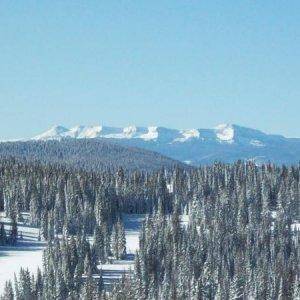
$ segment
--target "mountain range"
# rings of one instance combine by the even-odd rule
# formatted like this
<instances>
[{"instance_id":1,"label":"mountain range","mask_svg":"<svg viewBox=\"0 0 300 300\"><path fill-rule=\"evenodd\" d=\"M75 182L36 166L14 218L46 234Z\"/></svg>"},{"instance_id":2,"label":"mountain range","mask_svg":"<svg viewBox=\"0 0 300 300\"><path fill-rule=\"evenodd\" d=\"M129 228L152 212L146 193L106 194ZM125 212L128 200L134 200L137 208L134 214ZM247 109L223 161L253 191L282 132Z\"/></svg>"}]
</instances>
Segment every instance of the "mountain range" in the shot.
<instances>
[{"instance_id":1,"label":"mountain range","mask_svg":"<svg viewBox=\"0 0 300 300\"><path fill-rule=\"evenodd\" d=\"M300 139L294 138L287 138L281 135L267 134L261 131L232 124L222 124L210 129L195 129L181 130L155 126L147 127L138 127L134 126L122 127L96 126L77 126L69 129L63 126L54 126L45 132L34 137L30 140L39 141L75 139L92 139L112 141L116 144L132 147L136 147L157 152L173 159L193 165L200 165L212 163L216 161L233 162L240 159L245 160L252 160L258 163L271 162L282 164L287 164L298 163L300 160Z\"/></svg>"}]
</instances>

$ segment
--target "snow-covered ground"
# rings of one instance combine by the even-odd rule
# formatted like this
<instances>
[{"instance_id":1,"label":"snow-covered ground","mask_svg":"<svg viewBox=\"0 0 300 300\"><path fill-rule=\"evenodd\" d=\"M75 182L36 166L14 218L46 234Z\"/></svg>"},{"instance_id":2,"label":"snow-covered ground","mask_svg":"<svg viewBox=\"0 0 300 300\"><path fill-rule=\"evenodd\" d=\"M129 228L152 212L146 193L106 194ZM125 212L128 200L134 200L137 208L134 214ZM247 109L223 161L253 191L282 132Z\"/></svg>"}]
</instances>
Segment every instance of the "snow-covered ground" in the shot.
<instances>
[{"instance_id":1,"label":"snow-covered ground","mask_svg":"<svg viewBox=\"0 0 300 300\"><path fill-rule=\"evenodd\" d=\"M2 291L6 280L14 278L14 273L18 274L20 268L28 268L31 272L35 273L38 267L42 268L42 261L43 249L47 246L45 242L38 241L39 230L38 229L19 222L18 225L18 230L23 236L23 240L19 240L17 246L0 246L0 292ZM128 274L134 269L134 257L136 252L139 248L139 232L143 221L146 216L142 214L124 214L123 219L126 237L126 245L127 255L125 260L118 260L112 259L110 263L102 264L97 267L102 270L102 274L105 285L110 285L115 281L121 278L123 274ZM4 213L0 213L0 221L4 222L6 230L10 230L10 220L4 217ZM188 215L182 215L182 223L185 227L188 222ZM28 216L24 215L26 220Z\"/></svg>"},{"instance_id":2,"label":"snow-covered ground","mask_svg":"<svg viewBox=\"0 0 300 300\"><path fill-rule=\"evenodd\" d=\"M145 215L139 214L123 214L123 220L125 229L126 239L126 245L127 255L126 259L122 260L113 260L109 263L103 264L98 266L99 269L102 269L102 273L103 279L105 285L109 285L121 278L123 274L128 274L134 267L134 256L136 252L139 248L139 231L143 222Z\"/></svg>"},{"instance_id":3,"label":"snow-covered ground","mask_svg":"<svg viewBox=\"0 0 300 300\"><path fill-rule=\"evenodd\" d=\"M136 252L139 248L139 234L142 223L146 215L142 214L124 214L123 216L123 220L125 229L126 239L126 249L128 254L135 254Z\"/></svg>"},{"instance_id":4,"label":"snow-covered ground","mask_svg":"<svg viewBox=\"0 0 300 300\"><path fill-rule=\"evenodd\" d=\"M292 224L291 225L291 229L295 234L298 231L300 231L300 224L299 220L293 220ZM272 231L274 228L274 224L275 220L277 217L278 216L277 211L271 211L271 216L273 219L273 221L271 227Z\"/></svg>"},{"instance_id":5,"label":"snow-covered ground","mask_svg":"<svg viewBox=\"0 0 300 300\"><path fill-rule=\"evenodd\" d=\"M26 222L18 222L18 232L23 235L23 239L18 241L17 246L0 246L0 292L3 291L4 285L7 280L14 280L14 273L18 274L21 267L27 269L35 274L38 267L42 268L42 261L43 249L47 246L45 242L38 241L39 229L26 225ZM126 241L127 257L123 260L112 260L110 264L98 265L103 271L104 284L110 284L114 281L122 277L122 274L130 272L133 268L134 260L134 255L139 247L139 230L145 215L141 215L131 214L133 215L124 214L123 218L126 236ZM4 213L0 212L0 222L4 222L6 231L11 229L10 220L4 217ZM24 214L25 221L28 217L28 214Z\"/></svg>"},{"instance_id":6,"label":"snow-covered ground","mask_svg":"<svg viewBox=\"0 0 300 300\"><path fill-rule=\"evenodd\" d=\"M17 246L0 246L0 292L3 292L4 285L7 280L13 280L14 276L14 273L18 274L21 267L26 269L27 267L31 272L36 273L37 268L42 266L42 260L43 250L46 246L45 242L38 241L38 234L39 230L36 228L28 226L22 222L23 223L18 223L18 229L19 235L22 231L23 240L18 240ZM10 219L4 218L4 214L0 212L0 221L4 222L6 231L10 229ZM26 214L25 217L26 220Z\"/></svg>"},{"instance_id":7,"label":"snow-covered ground","mask_svg":"<svg viewBox=\"0 0 300 300\"><path fill-rule=\"evenodd\" d=\"M110 263L103 264L98 266L99 269L102 269L102 273L103 279L105 286L110 285L114 282L119 279L125 274L129 274L134 268L134 257L136 252L139 248L139 234L141 227L143 221L146 215L138 214L123 214L123 220L125 229L126 239L126 245L127 255L126 259L122 260L114 260ZM181 215L181 222L182 226L187 226L189 219L189 215Z\"/></svg>"}]
</instances>

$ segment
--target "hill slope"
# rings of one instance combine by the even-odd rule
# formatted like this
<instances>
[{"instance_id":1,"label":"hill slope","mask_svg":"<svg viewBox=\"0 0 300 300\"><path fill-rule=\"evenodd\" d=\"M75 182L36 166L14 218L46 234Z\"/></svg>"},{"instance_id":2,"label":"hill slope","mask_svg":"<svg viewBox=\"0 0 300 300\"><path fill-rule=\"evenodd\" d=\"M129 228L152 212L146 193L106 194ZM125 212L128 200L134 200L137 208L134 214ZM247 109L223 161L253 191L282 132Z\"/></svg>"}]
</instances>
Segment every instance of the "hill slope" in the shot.
<instances>
[{"instance_id":1,"label":"hill slope","mask_svg":"<svg viewBox=\"0 0 300 300\"><path fill-rule=\"evenodd\" d=\"M28 160L35 160L47 163L61 163L75 167L96 171L108 168L115 168L122 167L128 170L138 170L151 171L161 169L162 167L171 168L177 165L182 167L186 167L186 165L155 152L137 148L118 145L108 141L92 139L66 139L59 141L54 140L44 141L8 142L0 142L0 157L5 157L12 156Z\"/></svg>"}]
</instances>

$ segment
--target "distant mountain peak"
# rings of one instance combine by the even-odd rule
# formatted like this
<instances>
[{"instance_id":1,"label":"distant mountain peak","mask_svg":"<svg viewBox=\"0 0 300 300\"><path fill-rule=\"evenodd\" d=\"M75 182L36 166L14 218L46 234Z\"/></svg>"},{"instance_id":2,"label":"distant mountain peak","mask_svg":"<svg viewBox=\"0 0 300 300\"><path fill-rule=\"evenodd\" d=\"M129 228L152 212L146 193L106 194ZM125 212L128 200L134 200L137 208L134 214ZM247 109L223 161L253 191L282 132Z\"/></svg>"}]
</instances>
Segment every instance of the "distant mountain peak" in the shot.
<instances>
[{"instance_id":1,"label":"distant mountain peak","mask_svg":"<svg viewBox=\"0 0 300 300\"><path fill-rule=\"evenodd\" d=\"M242 139L249 139L253 140L252 145L256 146L264 144L259 139L268 135L260 131L232 124L221 124L211 129L187 129L181 130L155 126L143 127L132 125L124 127L112 127L99 125L89 126L78 125L69 129L61 125L54 126L45 132L33 138L33 140L59 140L65 138L97 138L120 139L134 139L146 141L157 141L171 143L180 143L189 142L194 140L207 141L213 141L221 143L232 144Z\"/></svg>"},{"instance_id":2,"label":"distant mountain peak","mask_svg":"<svg viewBox=\"0 0 300 300\"><path fill-rule=\"evenodd\" d=\"M61 125L54 126L45 132L33 138L33 140L58 140L74 138L75 139L106 139L113 140L114 143L142 148L155 151L181 161L193 164L200 164L208 162L213 162L217 160L231 162L238 159L280 162L295 162L299 160L300 154L300 139L289 139L279 135L270 135L258 130L245 127L234 124L225 123L210 129L186 129L180 130L157 126L140 127L140 126L131 125L124 127L115 127L99 125L90 126L78 125L69 129Z\"/></svg>"},{"instance_id":3,"label":"distant mountain peak","mask_svg":"<svg viewBox=\"0 0 300 300\"><path fill-rule=\"evenodd\" d=\"M61 125L54 125L54 126L50 128L50 129L43 133L33 138L35 140L43 140L56 139L60 139L64 134L65 133L69 131L67 128Z\"/></svg>"}]
</instances>

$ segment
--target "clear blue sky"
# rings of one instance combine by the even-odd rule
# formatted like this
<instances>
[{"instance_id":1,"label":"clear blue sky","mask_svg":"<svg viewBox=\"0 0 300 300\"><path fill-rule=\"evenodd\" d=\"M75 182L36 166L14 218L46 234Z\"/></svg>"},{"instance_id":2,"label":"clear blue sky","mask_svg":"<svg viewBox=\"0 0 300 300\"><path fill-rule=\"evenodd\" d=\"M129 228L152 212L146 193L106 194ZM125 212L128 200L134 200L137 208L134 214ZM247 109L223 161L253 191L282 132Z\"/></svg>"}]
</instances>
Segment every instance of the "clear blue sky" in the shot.
<instances>
[{"instance_id":1,"label":"clear blue sky","mask_svg":"<svg viewBox=\"0 0 300 300\"><path fill-rule=\"evenodd\" d=\"M0 0L0 138L30 137L55 124L70 126L80 124L90 125L99 124L122 126L131 124L142 125L158 125L177 128L212 127L219 123L227 122L257 128L268 132L300 137L299 115L300 109L300 1L278 1L274 0L254 1L155 0L150 1L50 0L22 1Z\"/></svg>"}]
</instances>

